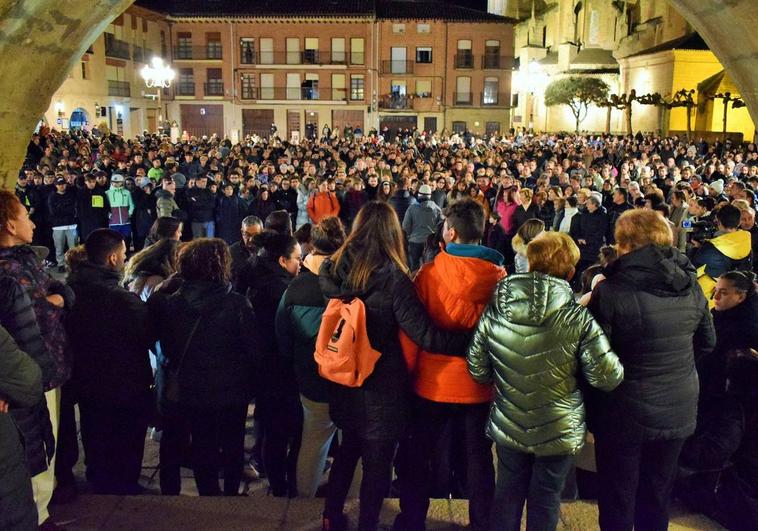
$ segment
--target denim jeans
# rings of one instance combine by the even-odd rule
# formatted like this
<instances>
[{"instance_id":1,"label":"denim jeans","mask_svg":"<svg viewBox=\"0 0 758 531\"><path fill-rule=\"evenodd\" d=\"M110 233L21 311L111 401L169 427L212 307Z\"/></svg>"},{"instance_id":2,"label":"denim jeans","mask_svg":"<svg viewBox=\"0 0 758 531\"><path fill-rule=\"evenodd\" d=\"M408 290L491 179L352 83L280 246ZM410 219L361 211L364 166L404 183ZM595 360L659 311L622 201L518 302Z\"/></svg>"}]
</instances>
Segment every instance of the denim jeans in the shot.
<instances>
[{"instance_id":1,"label":"denim jeans","mask_svg":"<svg viewBox=\"0 0 758 531\"><path fill-rule=\"evenodd\" d=\"M321 480L327 459L329 447L337 430L336 426L329 416L329 403L313 402L301 394L301 401L304 419L301 445L297 463L297 490L299 496L311 498L315 496Z\"/></svg>"},{"instance_id":2,"label":"denim jeans","mask_svg":"<svg viewBox=\"0 0 758 531\"><path fill-rule=\"evenodd\" d=\"M204 237L211 238L215 237L215 222L211 221L205 222L195 222L193 221L191 225L193 238L202 238Z\"/></svg>"},{"instance_id":3,"label":"denim jeans","mask_svg":"<svg viewBox=\"0 0 758 531\"><path fill-rule=\"evenodd\" d=\"M417 270L421 265L421 261L425 245L424 243L420 243L408 242L408 255L409 267L411 271Z\"/></svg>"},{"instance_id":4,"label":"denim jeans","mask_svg":"<svg viewBox=\"0 0 758 531\"><path fill-rule=\"evenodd\" d=\"M559 519L561 494L566 477L573 464L573 455L564 455L540 457L497 445L498 461L498 473L491 522L491 529L501 531L520 531L524 502L527 501L527 531L548 531L555 530Z\"/></svg>"},{"instance_id":5,"label":"denim jeans","mask_svg":"<svg viewBox=\"0 0 758 531\"><path fill-rule=\"evenodd\" d=\"M64 259L66 250L75 247L77 235L76 228L68 229L57 229L53 228L53 236L57 265L61 266L65 265Z\"/></svg>"}]
</instances>

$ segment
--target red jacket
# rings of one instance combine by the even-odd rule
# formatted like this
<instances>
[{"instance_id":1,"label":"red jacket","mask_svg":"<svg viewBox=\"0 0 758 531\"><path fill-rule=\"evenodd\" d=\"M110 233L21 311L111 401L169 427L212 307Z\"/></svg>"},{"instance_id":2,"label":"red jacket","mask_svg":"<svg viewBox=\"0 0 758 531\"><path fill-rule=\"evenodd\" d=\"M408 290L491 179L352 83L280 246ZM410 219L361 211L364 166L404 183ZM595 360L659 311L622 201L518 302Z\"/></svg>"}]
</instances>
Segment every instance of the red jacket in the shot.
<instances>
[{"instance_id":1,"label":"red jacket","mask_svg":"<svg viewBox=\"0 0 758 531\"><path fill-rule=\"evenodd\" d=\"M419 295L435 324L445 329L470 330L474 328L489 301L499 280L506 276L505 269L485 259L469 257L455 256L443 251L430 263L421 268L416 277L415 284ZM492 386L476 383L469 374L465 356L455 357L427 352L421 349L401 332L401 342L406 360L412 373L411 377L416 395L437 402L472 404L490 402L494 396Z\"/></svg>"},{"instance_id":2,"label":"red jacket","mask_svg":"<svg viewBox=\"0 0 758 531\"><path fill-rule=\"evenodd\" d=\"M311 196L307 204L307 211L310 218L315 225L323 219L330 216L339 216L340 208L339 200L333 192L320 192L315 195Z\"/></svg>"}]
</instances>

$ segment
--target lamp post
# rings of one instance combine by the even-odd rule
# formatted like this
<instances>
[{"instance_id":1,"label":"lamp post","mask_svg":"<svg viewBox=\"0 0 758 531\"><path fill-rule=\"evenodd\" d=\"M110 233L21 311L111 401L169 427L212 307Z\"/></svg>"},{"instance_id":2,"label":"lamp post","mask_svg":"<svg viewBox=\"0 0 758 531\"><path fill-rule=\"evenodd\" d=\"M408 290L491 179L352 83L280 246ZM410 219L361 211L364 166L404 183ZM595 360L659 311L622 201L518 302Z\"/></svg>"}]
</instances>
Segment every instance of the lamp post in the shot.
<instances>
[{"instance_id":1,"label":"lamp post","mask_svg":"<svg viewBox=\"0 0 758 531\"><path fill-rule=\"evenodd\" d=\"M143 67L140 73L148 88L158 88L157 94L148 96L158 99L159 105L160 110L161 90L169 87L175 76L175 71L169 66L163 62L162 58L158 57L153 57L150 64Z\"/></svg>"}]
</instances>

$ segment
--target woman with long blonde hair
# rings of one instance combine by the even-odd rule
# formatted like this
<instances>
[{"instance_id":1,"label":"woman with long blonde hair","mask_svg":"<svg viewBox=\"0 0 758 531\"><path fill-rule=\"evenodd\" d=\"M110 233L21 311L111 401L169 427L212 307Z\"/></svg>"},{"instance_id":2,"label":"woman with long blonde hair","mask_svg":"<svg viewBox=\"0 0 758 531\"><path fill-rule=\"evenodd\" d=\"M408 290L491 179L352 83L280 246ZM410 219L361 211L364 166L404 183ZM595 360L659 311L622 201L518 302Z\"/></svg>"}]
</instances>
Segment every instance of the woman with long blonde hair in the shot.
<instances>
[{"instance_id":1,"label":"woman with long blonde hair","mask_svg":"<svg viewBox=\"0 0 758 531\"><path fill-rule=\"evenodd\" d=\"M355 219L352 232L343 245L321 266L319 279L322 292L326 298L350 299L357 297L364 303L366 311L366 328L370 345L382 354L373 371L360 387L349 387L333 384L329 400L331 417L343 433L342 443L331 470L324 513L323 529L346 529L346 519L342 512L358 458L363 460L363 477L360 493L360 513L358 530L376 530L383 499L388 493L392 475L392 464L397 442L406 430L410 412L407 369L398 335L400 328L418 345L432 352L461 356L467 346L468 336L464 334L445 332L435 327L421 302L409 277L402 230L396 214L390 205L373 200L362 208Z\"/></svg>"}]
</instances>

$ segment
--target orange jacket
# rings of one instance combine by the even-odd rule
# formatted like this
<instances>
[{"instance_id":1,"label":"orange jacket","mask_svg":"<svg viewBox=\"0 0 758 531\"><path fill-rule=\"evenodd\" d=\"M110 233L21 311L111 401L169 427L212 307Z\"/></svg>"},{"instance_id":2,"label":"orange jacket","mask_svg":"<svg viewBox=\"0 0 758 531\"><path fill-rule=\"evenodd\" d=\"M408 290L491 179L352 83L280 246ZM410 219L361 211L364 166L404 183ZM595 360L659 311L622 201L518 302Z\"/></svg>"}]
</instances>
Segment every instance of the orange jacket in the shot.
<instances>
[{"instance_id":1,"label":"orange jacket","mask_svg":"<svg viewBox=\"0 0 758 531\"><path fill-rule=\"evenodd\" d=\"M319 223L322 219L331 216L338 216L340 211L340 205L337 196L332 192L318 192L318 193L310 197L307 203L307 211L310 218L313 222L315 224Z\"/></svg>"},{"instance_id":2,"label":"orange jacket","mask_svg":"<svg viewBox=\"0 0 758 531\"><path fill-rule=\"evenodd\" d=\"M443 251L430 263L423 266L416 276L415 284L420 297L435 324L445 329L469 330L474 328L491 298L498 281L506 276L505 269L481 258L455 256ZM415 392L419 396L436 402L472 404L492 401L494 394L491 386L476 383L469 374L465 356L455 357L427 352L419 348L401 331L401 342L406 360L410 369Z\"/></svg>"}]
</instances>

